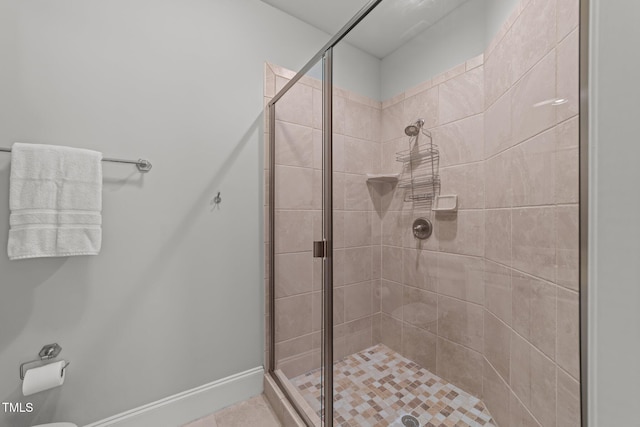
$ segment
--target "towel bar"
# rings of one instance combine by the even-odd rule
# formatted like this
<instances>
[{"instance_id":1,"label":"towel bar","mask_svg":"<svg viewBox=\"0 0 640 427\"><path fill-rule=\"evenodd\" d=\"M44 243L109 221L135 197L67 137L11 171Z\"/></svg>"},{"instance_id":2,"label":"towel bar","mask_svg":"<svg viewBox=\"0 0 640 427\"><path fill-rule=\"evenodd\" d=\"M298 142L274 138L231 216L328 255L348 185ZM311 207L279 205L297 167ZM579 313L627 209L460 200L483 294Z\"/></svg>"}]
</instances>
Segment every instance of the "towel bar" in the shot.
<instances>
[{"instance_id":1,"label":"towel bar","mask_svg":"<svg viewBox=\"0 0 640 427\"><path fill-rule=\"evenodd\" d=\"M112 158L108 158L104 157L102 161L119 163L134 164L141 173L145 173L151 171L152 165L150 161L143 159L138 159L137 161L133 160L127 160ZM0 147L0 152L11 152L11 148L4 148Z\"/></svg>"}]
</instances>

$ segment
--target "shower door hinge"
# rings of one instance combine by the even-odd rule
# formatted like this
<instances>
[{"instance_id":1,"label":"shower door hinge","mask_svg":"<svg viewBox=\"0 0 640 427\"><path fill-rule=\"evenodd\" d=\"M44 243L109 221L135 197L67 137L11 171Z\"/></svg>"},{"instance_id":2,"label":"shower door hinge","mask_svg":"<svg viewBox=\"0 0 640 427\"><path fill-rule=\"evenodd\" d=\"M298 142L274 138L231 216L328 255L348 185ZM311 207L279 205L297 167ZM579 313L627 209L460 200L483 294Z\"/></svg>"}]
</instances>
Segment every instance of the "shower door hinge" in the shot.
<instances>
[{"instance_id":1,"label":"shower door hinge","mask_svg":"<svg viewBox=\"0 0 640 427\"><path fill-rule=\"evenodd\" d=\"M314 241L313 244L313 257L318 258L326 258L327 256L327 241L325 240L321 240L319 241Z\"/></svg>"}]
</instances>

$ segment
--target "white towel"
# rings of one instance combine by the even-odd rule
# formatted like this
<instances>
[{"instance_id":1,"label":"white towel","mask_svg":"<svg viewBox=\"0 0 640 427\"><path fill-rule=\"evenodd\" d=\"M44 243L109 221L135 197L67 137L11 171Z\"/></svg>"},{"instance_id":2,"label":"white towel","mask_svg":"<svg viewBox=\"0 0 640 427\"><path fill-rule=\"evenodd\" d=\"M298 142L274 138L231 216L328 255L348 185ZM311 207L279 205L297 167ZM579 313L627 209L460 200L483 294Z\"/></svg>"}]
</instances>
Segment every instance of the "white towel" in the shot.
<instances>
[{"instance_id":1,"label":"white towel","mask_svg":"<svg viewBox=\"0 0 640 427\"><path fill-rule=\"evenodd\" d=\"M102 168L101 164L102 154L94 151L49 145L15 143L12 147L10 185L10 227L8 243L8 253L10 260L43 257L57 257L83 255L97 255L101 249Z\"/></svg>"}]
</instances>

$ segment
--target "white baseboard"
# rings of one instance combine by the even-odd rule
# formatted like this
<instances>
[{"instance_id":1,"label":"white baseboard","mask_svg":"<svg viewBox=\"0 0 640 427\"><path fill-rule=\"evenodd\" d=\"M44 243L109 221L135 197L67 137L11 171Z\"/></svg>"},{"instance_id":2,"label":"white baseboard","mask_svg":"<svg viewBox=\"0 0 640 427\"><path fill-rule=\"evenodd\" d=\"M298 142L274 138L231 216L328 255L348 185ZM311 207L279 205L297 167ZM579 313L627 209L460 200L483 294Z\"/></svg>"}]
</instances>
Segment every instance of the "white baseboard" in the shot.
<instances>
[{"instance_id":1,"label":"white baseboard","mask_svg":"<svg viewBox=\"0 0 640 427\"><path fill-rule=\"evenodd\" d=\"M84 427L146 427L150 426L159 427L179 427L188 422L205 416L225 407L244 400L262 393L264 372L263 367L257 367L210 383L157 401L87 425Z\"/></svg>"}]
</instances>

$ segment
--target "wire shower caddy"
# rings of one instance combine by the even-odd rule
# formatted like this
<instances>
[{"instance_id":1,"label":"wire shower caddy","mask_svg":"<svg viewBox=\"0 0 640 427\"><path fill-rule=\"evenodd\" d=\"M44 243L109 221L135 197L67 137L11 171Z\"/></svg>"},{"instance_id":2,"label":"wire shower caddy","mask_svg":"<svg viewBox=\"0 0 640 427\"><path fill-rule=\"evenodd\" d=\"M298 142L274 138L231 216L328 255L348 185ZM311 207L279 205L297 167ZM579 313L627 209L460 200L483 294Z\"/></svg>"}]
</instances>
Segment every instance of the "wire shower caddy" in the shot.
<instances>
[{"instance_id":1,"label":"wire shower caddy","mask_svg":"<svg viewBox=\"0 0 640 427\"><path fill-rule=\"evenodd\" d=\"M403 170L401 178L398 182L398 187L405 189L404 202L412 202L416 205L430 209L435 198L440 192L441 186L439 172L439 150L437 145L433 144L433 139L431 133L424 129L420 128L417 135L409 138L409 149L396 152L396 161L403 163ZM420 136L426 137L426 141L419 144Z\"/></svg>"}]
</instances>

